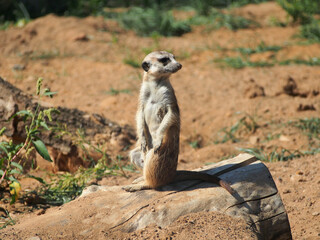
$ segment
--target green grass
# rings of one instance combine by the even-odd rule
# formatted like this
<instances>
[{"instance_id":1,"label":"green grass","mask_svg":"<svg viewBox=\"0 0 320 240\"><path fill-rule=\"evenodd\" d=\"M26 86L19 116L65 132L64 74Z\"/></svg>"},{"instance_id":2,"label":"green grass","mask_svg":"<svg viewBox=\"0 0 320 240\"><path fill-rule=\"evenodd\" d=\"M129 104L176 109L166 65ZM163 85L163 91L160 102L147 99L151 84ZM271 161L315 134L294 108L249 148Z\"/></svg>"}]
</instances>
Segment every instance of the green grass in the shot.
<instances>
[{"instance_id":1,"label":"green grass","mask_svg":"<svg viewBox=\"0 0 320 240\"><path fill-rule=\"evenodd\" d=\"M220 65L221 67L225 66L237 69L241 69L247 67L269 67L274 66L274 64L269 62L261 61L251 62L253 61L246 60L241 57L225 57L227 58L219 59L215 59L214 62L222 64Z\"/></svg>"},{"instance_id":2,"label":"green grass","mask_svg":"<svg viewBox=\"0 0 320 240\"><path fill-rule=\"evenodd\" d=\"M294 64L299 65L318 66L320 65L320 58L319 58L313 57L315 58L310 58L309 60L297 59L290 59L278 62L279 65L290 65Z\"/></svg>"},{"instance_id":3,"label":"green grass","mask_svg":"<svg viewBox=\"0 0 320 240\"><path fill-rule=\"evenodd\" d=\"M230 141L233 143L239 142L241 138L241 133L243 132L250 133L254 133L259 127L258 123L254 117L250 115L247 115L243 117L232 126L230 127L226 127L220 130L223 134L223 135L219 137L219 139L214 142L215 144L224 143Z\"/></svg>"},{"instance_id":4,"label":"green grass","mask_svg":"<svg viewBox=\"0 0 320 240\"><path fill-rule=\"evenodd\" d=\"M212 8L209 13L208 15L197 15L193 17L191 17L188 21L190 25L206 25L208 30L213 29L217 29L222 28L224 27L229 29L232 30L244 29L249 27L254 23L242 17L229 14L225 14L218 10Z\"/></svg>"},{"instance_id":5,"label":"green grass","mask_svg":"<svg viewBox=\"0 0 320 240\"><path fill-rule=\"evenodd\" d=\"M1 213L0 220L0 230L5 228L10 225L14 225L16 222L12 218L7 210L1 207L0 208L5 215L2 215Z\"/></svg>"},{"instance_id":6,"label":"green grass","mask_svg":"<svg viewBox=\"0 0 320 240\"><path fill-rule=\"evenodd\" d=\"M193 141L188 144L193 148L196 149L200 148L200 145L198 141Z\"/></svg>"},{"instance_id":7,"label":"green grass","mask_svg":"<svg viewBox=\"0 0 320 240\"><path fill-rule=\"evenodd\" d=\"M241 69L247 67L271 67L275 65L302 65L315 66L319 66L320 64L320 58L313 57L308 60L298 59L289 59L281 61L277 61L273 60L272 62L260 61L256 61L254 62L243 58L239 56L237 57L228 57L220 59L215 59L214 62L219 63L221 68L222 67L229 67L237 69Z\"/></svg>"},{"instance_id":8,"label":"green grass","mask_svg":"<svg viewBox=\"0 0 320 240\"><path fill-rule=\"evenodd\" d=\"M300 32L299 36L313 42L320 42L320 21L313 20L310 24L304 25L300 27Z\"/></svg>"},{"instance_id":9,"label":"green grass","mask_svg":"<svg viewBox=\"0 0 320 240\"><path fill-rule=\"evenodd\" d=\"M289 125L296 127L304 132L308 135L309 139L315 138L320 140L320 118L304 118L306 119L301 119L289 122Z\"/></svg>"},{"instance_id":10,"label":"green grass","mask_svg":"<svg viewBox=\"0 0 320 240\"><path fill-rule=\"evenodd\" d=\"M140 62L132 58L126 58L123 60L123 64L124 63L134 68L140 68L141 66Z\"/></svg>"},{"instance_id":11,"label":"green grass","mask_svg":"<svg viewBox=\"0 0 320 240\"><path fill-rule=\"evenodd\" d=\"M239 148L239 151L245 152L250 154L254 156L258 159L262 161L269 162L283 161L287 161L295 158L299 158L307 154L301 152L297 150L292 151L284 148L275 147L270 153L266 153L264 150L255 148Z\"/></svg>"},{"instance_id":12,"label":"green grass","mask_svg":"<svg viewBox=\"0 0 320 240\"><path fill-rule=\"evenodd\" d=\"M110 88L110 90L105 92L107 93L105 94L112 95L120 95L118 94L123 93L130 94L131 92L131 90L127 89L120 89L120 90L118 89Z\"/></svg>"},{"instance_id":13,"label":"green grass","mask_svg":"<svg viewBox=\"0 0 320 240\"><path fill-rule=\"evenodd\" d=\"M152 8L145 8L133 7L128 11L124 13L119 15L119 20L121 24L124 28L134 30L138 35L143 36L150 36L155 33L159 34L163 36L180 36L183 34L191 31L190 25L185 21L180 21L175 19L170 11L163 11L156 7Z\"/></svg>"},{"instance_id":14,"label":"green grass","mask_svg":"<svg viewBox=\"0 0 320 240\"><path fill-rule=\"evenodd\" d=\"M47 51L43 52L35 52L28 56L31 60L42 60L53 59L61 56L59 51Z\"/></svg>"},{"instance_id":15,"label":"green grass","mask_svg":"<svg viewBox=\"0 0 320 240\"><path fill-rule=\"evenodd\" d=\"M286 11L289 16L291 16L294 23L307 24L311 23L313 19L313 14L320 13L320 2L316 0L277 0L278 4Z\"/></svg>"},{"instance_id":16,"label":"green grass","mask_svg":"<svg viewBox=\"0 0 320 240\"><path fill-rule=\"evenodd\" d=\"M83 190L88 184L92 180L100 180L104 177L113 175L116 176L126 176L124 171L134 171L132 166L128 166L120 168L117 162L114 162L114 166L107 163L106 159L100 159L97 164L93 167L87 169L81 168L75 173L65 173L57 175L52 175L51 183L47 183L43 181L43 179L35 178L42 183L41 187L32 192L30 192L24 195L23 198L28 199L28 202L32 202L32 197L36 196L40 198L42 203L52 205L61 205L66 203L74 199L81 194Z\"/></svg>"},{"instance_id":17,"label":"green grass","mask_svg":"<svg viewBox=\"0 0 320 240\"><path fill-rule=\"evenodd\" d=\"M239 52L244 55L249 55L257 53L261 53L270 51L275 52L277 52L283 48L280 46L267 46L263 41L255 48L241 48L243 47L238 48L234 48L233 51Z\"/></svg>"}]
</instances>

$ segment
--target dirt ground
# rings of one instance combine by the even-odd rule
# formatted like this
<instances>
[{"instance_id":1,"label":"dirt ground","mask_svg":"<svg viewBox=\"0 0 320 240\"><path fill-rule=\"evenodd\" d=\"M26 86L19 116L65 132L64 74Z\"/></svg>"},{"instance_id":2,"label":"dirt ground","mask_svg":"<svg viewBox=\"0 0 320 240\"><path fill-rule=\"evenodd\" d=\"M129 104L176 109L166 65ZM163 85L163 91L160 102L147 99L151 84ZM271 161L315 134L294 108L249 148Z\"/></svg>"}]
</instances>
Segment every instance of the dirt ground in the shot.
<instances>
[{"instance_id":1,"label":"dirt ground","mask_svg":"<svg viewBox=\"0 0 320 240\"><path fill-rule=\"evenodd\" d=\"M277 27L273 25L272 20L286 21L286 13L273 2L256 5L251 5L235 10L237 14L251 18L262 25L258 27L235 31L224 29L209 31L204 27L194 27L192 32L179 37L161 38L157 39L137 37L133 32L124 31L113 21L97 17L90 17L82 19L49 15L32 21L22 28L14 27L1 32L0 39L0 76L24 91L34 94L37 77L43 77L45 86L58 93L54 98L46 100L48 105L69 107L100 114L120 124L135 125L135 114L141 78L143 70L124 63L129 59L140 63L148 50L166 50L174 53L183 66L182 70L172 76L172 83L178 99L182 118L179 169L193 169L242 152L239 148L259 148L271 152L275 147L303 151L309 150L310 141L302 131L286 123L304 118L319 117L320 107L320 68L306 65L276 65L272 67L248 67L241 69L222 67L215 60L239 55L233 48L255 48L263 42L267 46L282 46L278 52L269 51L250 55L250 61L268 61L273 59L280 61L297 58L307 60L320 56L320 44L301 44L302 40L294 36L300 31L298 26ZM294 239L320 239L320 154L301 157L285 162L267 163L287 210ZM155 226L150 226L143 230L127 235L120 233L112 233L109 238L148 239L211 239L247 239L252 237L245 224L217 214L206 214L200 213L182 217L166 229L159 229ZM235 125L242 117L257 124L258 128L253 131L243 129L239 133L239 141L214 144L224 135L221 129ZM126 184L136 177L134 173L130 179L115 177L103 179L103 184ZM27 213L13 215L17 220L26 218ZM35 213L31 213L29 217L38 225ZM56 236L56 233L48 229L48 236ZM216 221L222 225L218 228L213 225ZM229 228L230 222L235 224L235 228ZM119 92L110 95L111 90ZM0 239L6 239L4 235L0 235Z\"/></svg>"}]
</instances>

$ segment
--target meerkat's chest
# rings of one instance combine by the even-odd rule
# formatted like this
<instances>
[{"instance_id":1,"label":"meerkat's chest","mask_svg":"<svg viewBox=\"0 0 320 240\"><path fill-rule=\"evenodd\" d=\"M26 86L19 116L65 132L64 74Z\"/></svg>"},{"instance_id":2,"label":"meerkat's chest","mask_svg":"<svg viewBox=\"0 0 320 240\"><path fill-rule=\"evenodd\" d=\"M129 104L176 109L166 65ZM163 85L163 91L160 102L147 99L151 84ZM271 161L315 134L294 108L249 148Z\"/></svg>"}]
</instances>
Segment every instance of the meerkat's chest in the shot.
<instances>
[{"instance_id":1,"label":"meerkat's chest","mask_svg":"<svg viewBox=\"0 0 320 240\"><path fill-rule=\"evenodd\" d=\"M155 128L157 124L160 124L163 118L167 112L167 108L170 103L170 97L172 93L168 92L170 90L162 86L162 88L156 89L149 89L146 93L143 100L144 104L144 113L146 121L149 126L154 126Z\"/></svg>"}]
</instances>

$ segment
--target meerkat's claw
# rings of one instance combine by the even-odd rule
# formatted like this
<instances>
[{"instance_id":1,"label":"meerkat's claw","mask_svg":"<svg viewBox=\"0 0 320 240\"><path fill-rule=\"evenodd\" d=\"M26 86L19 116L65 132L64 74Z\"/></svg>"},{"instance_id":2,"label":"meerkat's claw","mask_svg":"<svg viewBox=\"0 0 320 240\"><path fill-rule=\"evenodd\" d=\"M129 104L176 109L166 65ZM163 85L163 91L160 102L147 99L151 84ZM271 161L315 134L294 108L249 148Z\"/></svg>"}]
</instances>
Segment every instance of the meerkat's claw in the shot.
<instances>
[{"instance_id":1,"label":"meerkat's claw","mask_svg":"<svg viewBox=\"0 0 320 240\"><path fill-rule=\"evenodd\" d=\"M134 192L143 190L152 189L150 186L144 185L126 185L128 186L123 186L122 189L128 192Z\"/></svg>"},{"instance_id":2,"label":"meerkat's claw","mask_svg":"<svg viewBox=\"0 0 320 240\"><path fill-rule=\"evenodd\" d=\"M158 153L161 147L162 143L162 141L160 140L156 141L155 140L154 147L153 148L155 153Z\"/></svg>"}]
</instances>

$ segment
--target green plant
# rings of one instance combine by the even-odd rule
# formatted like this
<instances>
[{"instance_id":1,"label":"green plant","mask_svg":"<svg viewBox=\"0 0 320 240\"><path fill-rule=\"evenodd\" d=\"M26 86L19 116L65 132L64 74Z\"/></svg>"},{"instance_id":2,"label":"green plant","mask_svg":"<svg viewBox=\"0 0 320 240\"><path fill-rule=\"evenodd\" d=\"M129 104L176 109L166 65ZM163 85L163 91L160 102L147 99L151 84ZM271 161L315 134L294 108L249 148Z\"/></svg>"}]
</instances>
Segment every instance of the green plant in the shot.
<instances>
[{"instance_id":1,"label":"green plant","mask_svg":"<svg viewBox=\"0 0 320 240\"><path fill-rule=\"evenodd\" d=\"M252 115L246 114L247 115L243 117L232 126L230 128L226 127L219 131L224 133L224 135L219 139L215 141L215 144L224 143L230 141L234 143L240 141L240 137L242 132L246 132L253 133L259 128L259 126L256 120Z\"/></svg>"},{"instance_id":2,"label":"green plant","mask_svg":"<svg viewBox=\"0 0 320 240\"><path fill-rule=\"evenodd\" d=\"M57 175L53 175L51 179L50 183L42 182L43 184L37 189L31 193L26 194L24 197L26 198L30 198L30 196L38 196L42 201L44 203L52 205L61 205L70 201L74 199L82 193L83 189L87 186L90 181L98 179L102 179L102 177L113 175L121 175L126 176L122 168L122 171L118 164L111 165L108 162L109 159L105 158L101 158L93 167L87 168L80 168L75 174L69 173L65 173ZM130 170L127 167L126 170Z\"/></svg>"},{"instance_id":3,"label":"green plant","mask_svg":"<svg viewBox=\"0 0 320 240\"><path fill-rule=\"evenodd\" d=\"M315 138L320 140L320 118L304 118L306 119L301 119L294 121L290 121L289 124L300 129L304 132L306 133L309 138L310 139Z\"/></svg>"},{"instance_id":4,"label":"green plant","mask_svg":"<svg viewBox=\"0 0 320 240\"><path fill-rule=\"evenodd\" d=\"M316 20L314 20L309 24L301 26L300 31L300 37L308 39L310 41L320 42L320 21Z\"/></svg>"},{"instance_id":5,"label":"green plant","mask_svg":"<svg viewBox=\"0 0 320 240\"><path fill-rule=\"evenodd\" d=\"M239 151L242 151L250 154L254 156L258 159L262 161L268 162L283 161L291 160L292 159L301 157L305 155L306 154L298 150L291 151L287 149L283 148L276 147L269 153L265 153L262 149L252 148L239 148Z\"/></svg>"},{"instance_id":6,"label":"green plant","mask_svg":"<svg viewBox=\"0 0 320 240\"><path fill-rule=\"evenodd\" d=\"M216 59L213 61L219 63L223 64L220 66L226 66L234 68L239 69L246 67L270 67L274 65L273 63L272 63L261 61L252 62L248 60L246 60L241 57L225 57L227 58L220 59Z\"/></svg>"},{"instance_id":7,"label":"green plant","mask_svg":"<svg viewBox=\"0 0 320 240\"><path fill-rule=\"evenodd\" d=\"M36 53L38 52L33 53L29 56L28 57L32 60L37 60L52 59L60 56L60 52L58 51L50 51L48 52L44 52Z\"/></svg>"},{"instance_id":8,"label":"green plant","mask_svg":"<svg viewBox=\"0 0 320 240\"><path fill-rule=\"evenodd\" d=\"M285 65L298 64L312 66L319 66L320 64L320 58L319 58L313 57L315 58L310 58L309 60L297 59L289 59L279 62L279 65Z\"/></svg>"},{"instance_id":9,"label":"green plant","mask_svg":"<svg viewBox=\"0 0 320 240\"><path fill-rule=\"evenodd\" d=\"M190 146L195 149L200 148L200 145L198 141L193 141L189 143Z\"/></svg>"},{"instance_id":10,"label":"green plant","mask_svg":"<svg viewBox=\"0 0 320 240\"><path fill-rule=\"evenodd\" d=\"M268 46L264 43L266 42L261 41L259 45L255 48L236 48L232 50L242 53L240 54L248 55L270 51L276 52L282 49L282 47L280 46Z\"/></svg>"},{"instance_id":11,"label":"green plant","mask_svg":"<svg viewBox=\"0 0 320 240\"><path fill-rule=\"evenodd\" d=\"M252 23L252 22L242 17L223 13L217 9L211 8L209 14L205 16L201 15L197 15L193 17L192 17L188 20L189 24L194 25L207 25L208 30L213 29L218 29L224 27L233 30L248 28Z\"/></svg>"},{"instance_id":12,"label":"green plant","mask_svg":"<svg viewBox=\"0 0 320 240\"><path fill-rule=\"evenodd\" d=\"M107 93L105 94L114 95L119 95L120 93L124 93L128 94L131 93L131 90L127 89L123 89L117 90L119 89L110 88L110 90L105 92Z\"/></svg>"},{"instance_id":13,"label":"green plant","mask_svg":"<svg viewBox=\"0 0 320 240\"><path fill-rule=\"evenodd\" d=\"M25 126L26 138L23 143L15 144L12 140L0 142L0 185L4 182L10 185L10 192L12 197L11 202L12 204L18 199L21 186L16 176L17 176L23 172L23 167L21 163L24 158L28 158L29 153L34 149L47 161L52 161L43 141L40 139L39 135L40 131L51 130L46 123L47 120L52 121L51 113L58 110L52 108L45 110L41 110L40 106L38 103L35 110L23 110L18 112L11 117L9 121L16 117L22 118L25 122L29 121L29 124ZM46 89L42 93L41 88L43 79L39 78L37 82L37 88L36 95L40 97L43 96L51 96L55 94ZM1 128L0 135L1 135L5 132L5 128Z\"/></svg>"},{"instance_id":14,"label":"green plant","mask_svg":"<svg viewBox=\"0 0 320 240\"><path fill-rule=\"evenodd\" d=\"M147 8L143 9L143 8L134 7L128 10L130 11L124 13L120 15L120 22L125 28L134 30L138 35L143 36L150 36L156 33L165 36L180 36L183 34L191 31L189 24L184 21L176 21L170 11L163 11L156 7L152 8Z\"/></svg>"},{"instance_id":15,"label":"green plant","mask_svg":"<svg viewBox=\"0 0 320 240\"><path fill-rule=\"evenodd\" d=\"M312 15L316 13L319 13L320 9L320 3L319 1L311 0L277 0L278 4L288 13L288 15L292 17L294 23L307 24L308 24L313 20L313 16Z\"/></svg>"},{"instance_id":16,"label":"green plant","mask_svg":"<svg viewBox=\"0 0 320 240\"><path fill-rule=\"evenodd\" d=\"M140 62L132 58L125 58L123 61L124 63L128 65L133 67L134 68L140 68L141 64L140 66Z\"/></svg>"},{"instance_id":17,"label":"green plant","mask_svg":"<svg viewBox=\"0 0 320 240\"><path fill-rule=\"evenodd\" d=\"M0 230L5 228L10 225L14 225L15 224L15 220L12 219L9 213L6 209L0 207L0 211L1 211L6 214L3 217L1 214L0 219L0 224L3 224L0 226Z\"/></svg>"}]
</instances>

